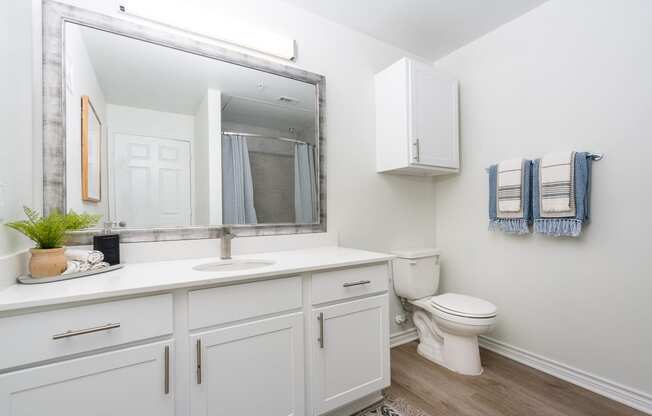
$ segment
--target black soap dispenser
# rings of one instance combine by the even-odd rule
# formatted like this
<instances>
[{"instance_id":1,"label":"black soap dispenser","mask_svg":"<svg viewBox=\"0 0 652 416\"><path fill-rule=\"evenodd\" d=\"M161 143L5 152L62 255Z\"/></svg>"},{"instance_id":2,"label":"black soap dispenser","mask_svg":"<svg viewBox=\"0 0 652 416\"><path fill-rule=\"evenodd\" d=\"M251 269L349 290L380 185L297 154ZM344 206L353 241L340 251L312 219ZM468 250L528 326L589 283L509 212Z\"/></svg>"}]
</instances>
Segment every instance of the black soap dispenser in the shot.
<instances>
[{"instance_id":1,"label":"black soap dispenser","mask_svg":"<svg viewBox=\"0 0 652 416\"><path fill-rule=\"evenodd\" d=\"M120 247L119 234L112 234L112 226L116 223L110 222L104 222L104 230L102 234L93 236L93 249L102 252L104 255L104 261L112 265L120 264Z\"/></svg>"}]
</instances>

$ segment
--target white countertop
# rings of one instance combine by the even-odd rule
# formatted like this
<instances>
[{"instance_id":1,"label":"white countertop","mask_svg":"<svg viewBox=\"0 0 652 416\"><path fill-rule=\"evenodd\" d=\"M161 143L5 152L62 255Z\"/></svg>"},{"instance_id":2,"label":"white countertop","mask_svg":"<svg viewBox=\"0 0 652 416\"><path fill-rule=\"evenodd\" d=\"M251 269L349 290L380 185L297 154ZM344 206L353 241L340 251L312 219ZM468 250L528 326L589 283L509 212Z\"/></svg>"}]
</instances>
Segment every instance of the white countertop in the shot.
<instances>
[{"instance_id":1,"label":"white countertop","mask_svg":"<svg viewBox=\"0 0 652 416\"><path fill-rule=\"evenodd\" d=\"M0 312L28 308L138 294L225 283L241 282L275 276L386 261L392 259L393 255L339 247L324 247L310 249L250 254L232 257L236 259L257 259L275 261L273 265L247 270L215 272L194 271L193 266L209 262L219 261L219 258L210 258L127 264L124 268L114 271L81 278L51 283L31 285L15 284L0 292Z\"/></svg>"}]
</instances>

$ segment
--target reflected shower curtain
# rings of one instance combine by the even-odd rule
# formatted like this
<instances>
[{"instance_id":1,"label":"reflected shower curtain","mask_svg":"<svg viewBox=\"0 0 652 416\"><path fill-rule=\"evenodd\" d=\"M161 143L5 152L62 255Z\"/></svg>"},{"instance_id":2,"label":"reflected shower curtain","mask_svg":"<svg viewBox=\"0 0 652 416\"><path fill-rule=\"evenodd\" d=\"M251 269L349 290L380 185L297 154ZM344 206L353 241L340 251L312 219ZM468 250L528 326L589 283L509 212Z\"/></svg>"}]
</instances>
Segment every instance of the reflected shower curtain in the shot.
<instances>
[{"instance_id":1,"label":"reflected shower curtain","mask_svg":"<svg viewBox=\"0 0 652 416\"><path fill-rule=\"evenodd\" d=\"M295 188L294 199L296 223L313 223L317 222L317 212L318 200L315 171L314 146L307 144L295 144L294 153L295 183Z\"/></svg>"},{"instance_id":2,"label":"reflected shower curtain","mask_svg":"<svg viewBox=\"0 0 652 416\"><path fill-rule=\"evenodd\" d=\"M253 184L247 142L245 137L239 136L224 135L222 142L222 189L223 223L228 225L233 224L257 224L257 219L254 205Z\"/></svg>"}]
</instances>

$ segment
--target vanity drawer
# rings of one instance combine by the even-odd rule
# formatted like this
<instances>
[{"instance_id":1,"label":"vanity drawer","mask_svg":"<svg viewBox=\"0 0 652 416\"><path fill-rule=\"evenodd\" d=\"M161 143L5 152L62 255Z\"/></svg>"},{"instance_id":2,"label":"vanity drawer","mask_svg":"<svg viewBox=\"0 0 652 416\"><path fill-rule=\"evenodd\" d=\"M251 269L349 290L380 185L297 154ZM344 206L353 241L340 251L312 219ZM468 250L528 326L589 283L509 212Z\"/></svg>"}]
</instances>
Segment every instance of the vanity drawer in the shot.
<instances>
[{"instance_id":1,"label":"vanity drawer","mask_svg":"<svg viewBox=\"0 0 652 416\"><path fill-rule=\"evenodd\" d=\"M255 317L300 308L302 304L302 286L301 277L291 277L250 283L189 291L189 326L191 330Z\"/></svg>"},{"instance_id":2,"label":"vanity drawer","mask_svg":"<svg viewBox=\"0 0 652 416\"><path fill-rule=\"evenodd\" d=\"M0 318L0 331L4 340L0 344L0 369L14 367L31 363L160 336L173 333L173 321L172 294L164 294L153 296L102 303Z\"/></svg>"},{"instance_id":3,"label":"vanity drawer","mask_svg":"<svg viewBox=\"0 0 652 416\"><path fill-rule=\"evenodd\" d=\"M334 301L383 292L388 290L389 282L388 265L385 263L376 265L367 266L323 272L314 273L311 280L312 303L317 304Z\"/></svg>"}]
</instances>

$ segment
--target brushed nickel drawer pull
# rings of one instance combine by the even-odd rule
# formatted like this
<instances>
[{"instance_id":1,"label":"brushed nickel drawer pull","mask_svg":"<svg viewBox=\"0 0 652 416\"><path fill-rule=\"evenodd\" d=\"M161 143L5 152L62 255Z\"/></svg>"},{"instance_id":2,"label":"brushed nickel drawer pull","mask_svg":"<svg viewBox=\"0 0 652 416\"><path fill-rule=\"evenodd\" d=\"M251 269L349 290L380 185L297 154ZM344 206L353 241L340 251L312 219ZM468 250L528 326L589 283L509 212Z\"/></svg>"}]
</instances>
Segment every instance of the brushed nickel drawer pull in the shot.
<instances>
[{"instance_id":1,"label":"brushed nickel drawer pull","mask_svg":"<svg viewBox=\"0 0 652 416\"><path fill-rule=\"evenodd\" d=\"M321 349L325 348L324 347L324 314L320 312L317 318L319 322L319 336L318 341Z\"/></svg>"},{"instance_id":2,"label":"brushed nickel drawer pull","mask_svg":"<svg viewBox=\"0 0 652 416\"><path fill-rule=\"evenodd\" d=\"M202 382L202 356L201 343L201 339L198 339L196 343L196 380L197 384L201 384Z\"/></svg>"},{"instance_id":3,"label":"brushed nickel drawer pull","mask_svg":"<svg viewBox=\"0 0 652 416\"><path fill-rule=\"evenodd\" d=\"M164 393L165 395L169 394L170 390L170 348L169 346L165 346L164 353Z\"/></svg>"},{"instance_id":4,"label":"brushed nickel drawer pull","mask_svg":"<svg viewBox=\"0 0 652 416\"><path fill-rule=\"evenodd\" d=\"M346 288L349 287L361 285L369 284L372 282L369 280L359 280L361 281L351 282L347 282L342 285Z\"/></svg>"},{"instance_id":5,"label":"brushed nickel drawer pull","mask_svg":"<svg viewBox=\"0 0 652 416\"><path fill-rule=\"evenodd\" d=\"M69 330L63 333L53 335L51 339L55 340L77 336L81 335L94 333L114 329L118 328L122 325L119 323L108 323L108 324L96 327L79 330Z\"/></svg>"}]
</instances>

